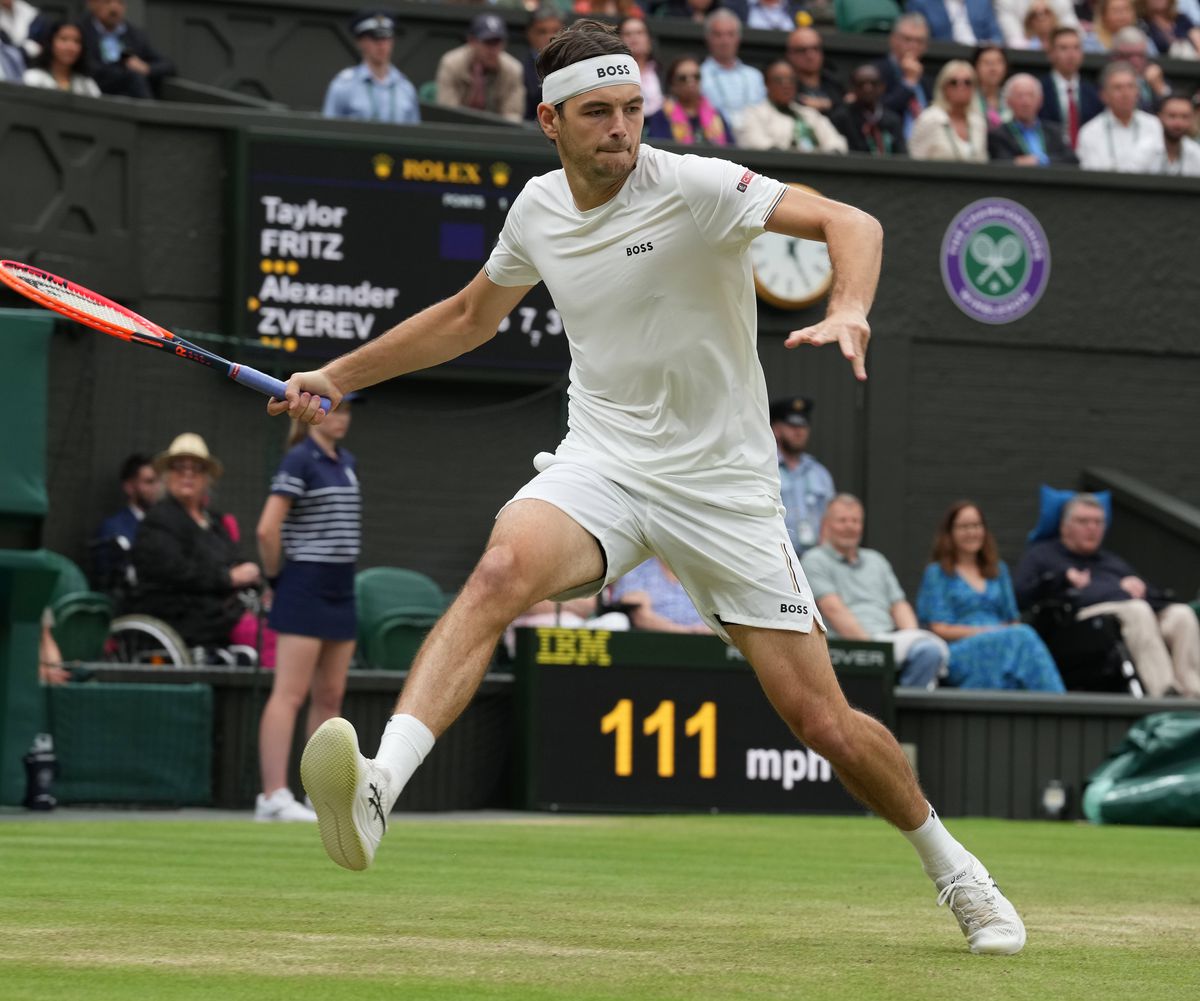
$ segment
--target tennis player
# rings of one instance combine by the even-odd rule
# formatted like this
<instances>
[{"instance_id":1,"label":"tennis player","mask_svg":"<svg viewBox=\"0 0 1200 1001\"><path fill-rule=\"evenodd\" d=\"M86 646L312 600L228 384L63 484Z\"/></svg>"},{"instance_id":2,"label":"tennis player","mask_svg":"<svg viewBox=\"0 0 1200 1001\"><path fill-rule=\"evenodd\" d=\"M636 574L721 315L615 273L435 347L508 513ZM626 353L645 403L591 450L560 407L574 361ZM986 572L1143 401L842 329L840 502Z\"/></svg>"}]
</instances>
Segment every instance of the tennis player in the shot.
<instances>
[{"instance_id":1,"label":"tennis player","mask_svg":"<svg viewBox=\"0 0 1200 1001\"><path fill-rule=\"evenodd\" d=\"M951 836L927 801L893 736L881 723L849 707L833 672L815 603L784 524L765 384L756 349L756 305L748 247L765 230L826 242L836 275L824 321L788 336L786 346L838 344L859 379L866 379L867 318L880 270L882 235L878 222L857 209L802 192L725 160L682 156L639 145L643 122L639 67L610 27L583 19L556 35L537 60L544 87L538 122L559 153L563 168L530 181L513 204L486 267L464 289L317 371L296 374L268 411L314 422L323 420L317 393L338 401L348 392L457 357L494 337L500 323L538 281L544 281L564 320L572 356L568 433L555 452L535 457L536 476L499 512L485 554L419 653L374 760L361 756L354 728L344 719L329 720L311 737L302 762L302 779L317 811L321 836L329 857L348 869L370 865L395 799L440 735L467 706L507 623L538 600L594 594L652 555L660 557L680 579L706 622L751 663L769 700L804 744L827 759L850 792L906 835L976 953L1016 954L1026 942L1024 924L982 864Z\"/></svg>"}]
</instances>

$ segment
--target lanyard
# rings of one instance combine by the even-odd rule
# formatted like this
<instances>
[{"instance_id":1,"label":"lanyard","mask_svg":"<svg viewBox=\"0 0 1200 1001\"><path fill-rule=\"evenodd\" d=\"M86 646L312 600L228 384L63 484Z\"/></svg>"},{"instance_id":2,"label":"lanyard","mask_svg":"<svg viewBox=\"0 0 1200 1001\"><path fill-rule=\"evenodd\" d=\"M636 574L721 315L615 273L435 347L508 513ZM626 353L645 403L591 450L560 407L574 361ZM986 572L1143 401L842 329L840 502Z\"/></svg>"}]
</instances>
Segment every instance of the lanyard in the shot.
<instances>
[{"instance_id":1,"label":"lanyard","mask_svg":"<svg viewBox=\"0 0 1200 1001\"><path fill-rule=\"evenodd\" d=\"M389 97L388 116L384 118L380 116L377 94L377 86L373 76L368 76L365 81L371 108L371 120L376 121L394 122L396 107L396 81L392 78L386 85Z\"/></svg>"},{"instance_id":2,"label":"lanyard","mask_svg":"<svg viewBox=\"0 0 1200 1001\"><path fill-rule=\"evenodd\" d=\"M1112 168L1116 169L1118 162L1113 134L1112 121L1115 116L1110 112L1105 112L1106 137L1111 159ZM1139 135L1139 124L1136 109L1131 119L1133 152L1136 152Z\"/></svg>"},{"instance_id":3,"label":"lanyard","mask_svg":"<svg viewBox=\"0 0 1200 1001\"><path fill-rule=\"evenodd\" d=\"M1024 134L1024 131L1016 121L1011 121L1005 124L1018 143L1023 153L1033 155L1033 151L1029 146ZM1036 121L1034 127L1042 144L1042 152L1048 156L1044 135L1040 121Z\"/></svg>"}]
</instances>

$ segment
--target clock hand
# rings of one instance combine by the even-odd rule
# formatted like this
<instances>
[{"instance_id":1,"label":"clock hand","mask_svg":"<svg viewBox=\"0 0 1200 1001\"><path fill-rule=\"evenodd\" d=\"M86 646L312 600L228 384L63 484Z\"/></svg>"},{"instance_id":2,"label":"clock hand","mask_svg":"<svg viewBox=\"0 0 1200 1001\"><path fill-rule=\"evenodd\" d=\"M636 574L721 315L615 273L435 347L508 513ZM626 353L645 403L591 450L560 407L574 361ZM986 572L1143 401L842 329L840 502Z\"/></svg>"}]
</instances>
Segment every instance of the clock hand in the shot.
<instances>
[{"instance_id":1,"label":"clock hand","mask_svg":"<svg viewBox=\"0 0 1200 1001\"><path fill-rule=\"evenodd\" d=\"M798 263L799 263L797 254L798 246L798 241L794 240L788 240L786 244L788 256Z\"/></svg>"}]
</instances>

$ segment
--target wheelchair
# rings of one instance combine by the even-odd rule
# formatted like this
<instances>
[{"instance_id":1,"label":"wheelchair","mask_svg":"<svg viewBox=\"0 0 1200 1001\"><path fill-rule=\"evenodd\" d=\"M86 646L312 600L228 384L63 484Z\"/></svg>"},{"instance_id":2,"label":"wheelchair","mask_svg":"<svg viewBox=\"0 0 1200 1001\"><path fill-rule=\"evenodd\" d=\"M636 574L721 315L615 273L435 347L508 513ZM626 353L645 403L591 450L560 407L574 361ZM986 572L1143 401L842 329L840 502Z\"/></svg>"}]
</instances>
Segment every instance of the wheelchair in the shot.
<instances>
[{"instance_id":1,"label":"wheelchair","mask_svg":"<svg viewBox=\"0 0 1200 1001\"><path fill-rule=\"evenodd\" d=\"M1069 691L1127 694L1137 698L1145 697L1145 692L1128 648L1123 639L1119 620L1114 615L1098 615L1082 620L1076 618L1077 604L1068 596L1040 600L1031 607L1027 619L1045 643L1057 665L1065 687Z\"/></svg>"}]
</instances>

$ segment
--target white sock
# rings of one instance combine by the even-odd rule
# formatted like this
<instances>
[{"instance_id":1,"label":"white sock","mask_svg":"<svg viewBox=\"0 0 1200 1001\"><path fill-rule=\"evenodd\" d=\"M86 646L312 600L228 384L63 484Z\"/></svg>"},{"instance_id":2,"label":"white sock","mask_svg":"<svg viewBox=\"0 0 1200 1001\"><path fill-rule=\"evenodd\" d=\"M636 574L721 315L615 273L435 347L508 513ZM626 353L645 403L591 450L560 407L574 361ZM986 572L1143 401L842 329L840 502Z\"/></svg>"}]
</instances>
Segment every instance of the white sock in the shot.
<instances>
[{"instance_id":1,"label":"white sock","mask_svg":"<svg viewBox=\"0 0 1200 1001\"><path fill-rule=\"evenodd\" d=\"M433 747L435 739L431 731L416 717L406 714L398 714L391 717L384 731L375 760L376 764L386 769L389 773L391 794L394 801Z\"/></svg>"},{"instance_id":2,"label":"white sock","mask_svg":"<svg viewBox=\"0 0 1200 1001\"><path fill-rule=\"evenodd\" d=\"M967 863L969 853L946 829L931 805L930 814L922 826L913 831L901 831L919 854L925 873L936 882L952 875L962 869Z\"/></svg>"}]
</instances>

